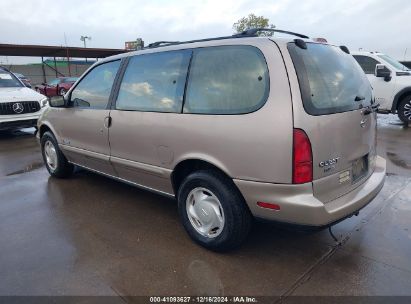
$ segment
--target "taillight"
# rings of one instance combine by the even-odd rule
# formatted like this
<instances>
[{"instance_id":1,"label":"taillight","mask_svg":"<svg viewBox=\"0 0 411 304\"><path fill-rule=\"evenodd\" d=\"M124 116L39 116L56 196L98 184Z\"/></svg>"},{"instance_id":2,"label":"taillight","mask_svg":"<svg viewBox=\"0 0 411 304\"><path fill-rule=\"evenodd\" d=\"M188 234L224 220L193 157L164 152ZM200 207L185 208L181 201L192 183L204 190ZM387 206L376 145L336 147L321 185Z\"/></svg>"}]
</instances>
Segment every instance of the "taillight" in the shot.
<instances>
[{"instance_id":1,"label":"taillight","mask_svg":"<svg viewBox=\"0 0 411 304\"><path fill-rule=\"evenodd\" d=\"M304 131L300 129L294 129L293 132L293 184L300 184L304 183L311 182L313 178L313 168L312 153L311 144L308 137Z\"/></svg>"}]
</instances>

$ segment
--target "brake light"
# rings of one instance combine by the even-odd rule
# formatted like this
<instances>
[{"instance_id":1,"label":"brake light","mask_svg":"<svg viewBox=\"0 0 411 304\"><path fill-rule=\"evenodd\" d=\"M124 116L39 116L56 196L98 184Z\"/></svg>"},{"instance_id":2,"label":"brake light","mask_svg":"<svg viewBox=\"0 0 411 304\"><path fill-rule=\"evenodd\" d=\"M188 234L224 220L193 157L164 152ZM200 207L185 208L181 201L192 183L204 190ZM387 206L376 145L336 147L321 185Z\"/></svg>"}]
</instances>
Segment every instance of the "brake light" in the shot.
<instances>
[{"instance_id":1,"label":"brake light","mask_svg":"<svg viewBox=\"0 0 411 304\"><path fill-rule=\"evenodd\" d=\"M293 184L300 184L304 183L311 182L313 178L313 167L311 143L307 135L303 130L299 129L294 129L293 134Z\"/></svg>"}]
</instances>

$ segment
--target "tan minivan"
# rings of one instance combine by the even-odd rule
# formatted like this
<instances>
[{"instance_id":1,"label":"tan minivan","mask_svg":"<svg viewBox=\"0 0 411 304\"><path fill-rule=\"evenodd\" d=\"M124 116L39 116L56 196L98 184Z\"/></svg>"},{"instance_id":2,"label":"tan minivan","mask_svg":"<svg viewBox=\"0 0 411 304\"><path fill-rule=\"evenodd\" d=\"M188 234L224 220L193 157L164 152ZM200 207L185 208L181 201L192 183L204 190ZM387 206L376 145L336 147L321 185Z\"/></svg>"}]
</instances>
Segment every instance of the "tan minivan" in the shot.
<instances>
[{"instance_id":1,"label":"tan minivan","mask_svg":"<svg viewBox=\"0 0 411 304\"><path fill-rule=\"evenodd\" d=\"M376 110L370 85L364 73L346 48L312 41L304 35L286 32L294 37L257 37L257 28L233 36L185 42L155 43L142 50L110 57L96 63L82 76L62 99L53 101L39 121L39 137L46 167L53 177L68 177L77 166L177 199L182 222L190 237L201 245L214 250L226 250L239 245L247 236L253 217L267 220L307 226L326 227L356 213L373 199L383 186L386 171L384 159L376 155Z\"/></svg>"}]
</instances>

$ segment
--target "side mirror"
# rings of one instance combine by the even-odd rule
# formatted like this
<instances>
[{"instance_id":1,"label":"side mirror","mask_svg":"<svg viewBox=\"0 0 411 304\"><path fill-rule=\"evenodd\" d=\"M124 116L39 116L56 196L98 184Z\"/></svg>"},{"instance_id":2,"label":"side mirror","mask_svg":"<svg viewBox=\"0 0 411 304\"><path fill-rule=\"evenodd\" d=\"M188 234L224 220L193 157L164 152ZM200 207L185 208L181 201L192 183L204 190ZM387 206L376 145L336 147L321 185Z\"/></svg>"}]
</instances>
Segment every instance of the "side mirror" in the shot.
<instances>
[{"instance_id":1,"label":"side mirror","mask_svg":"<svg viewBox=\"0 0 411 304\"><path fill-rule=\"evenodd\" d=\"M63 108L67 107L68 105L68 100L63 96L58 96L54 97L51 97L49 101L49 103L50 107Z\"/></svg>"},{"instance_id":2,"label":"side mirror","mask_svg":"<svg viewBox=\"0 0 411 304\"><path fill-rule=\"evenodd\" d=\"M386 82L387 80L387 82L391 80L391 72L385 65L381 64L377 64L376 66L374 75L377 77L383 77Z\"/></svg>"}]
</instances>

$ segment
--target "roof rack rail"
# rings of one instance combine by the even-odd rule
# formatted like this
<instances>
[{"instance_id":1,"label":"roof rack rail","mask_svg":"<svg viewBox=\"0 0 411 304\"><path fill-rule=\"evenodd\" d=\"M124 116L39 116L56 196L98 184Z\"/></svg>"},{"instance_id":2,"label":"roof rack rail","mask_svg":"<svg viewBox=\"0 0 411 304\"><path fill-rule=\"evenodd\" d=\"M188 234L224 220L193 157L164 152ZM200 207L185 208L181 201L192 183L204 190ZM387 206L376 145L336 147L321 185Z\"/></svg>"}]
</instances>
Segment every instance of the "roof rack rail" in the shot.
<instances>
[{"instance_id":1,"label":"roof rack rail","mask_svg":"<svg viewBox=\"0 0 411 304\"><path fill-rule=\"evenodd\" d=\"M175 45L192 43L209 41L218 40L230 39L237 38L256 37L258 32L263 31L267 31L283 33L293 35L302 38L308 39L309 37L305 35L287 31L274 29L260 28L254 28L246 30L240 33L229 36L215 37L195 40L185 41L163 41L153 42L143 49Z\"/></svg>"},{"instance_id":2,"label":"roof rack rail","mask_svg":"<svg viewBox=\"0 0 411 304\"><path fill-rule=\"evenodd\" d=\"M237 37L229 36L224 36L220 37L217 37L200 39L187 41L179 41L171 42L163 41L155 42L150 44L146 47L143 49L152 48L175 45L192 43L201 42L203 42L217 40L230 39L235 38Z\"/></svg>"},{"instance_id":3,"label":"roof rack rail","mask_svg":"<svg viewBox=\"0 0 411 304\"><path fill-rule=\"evenodd\" d=\"M233 35L233 37L243 37L256 36L258 32L264 31L275 32L293 35L298 37L308 39L309 37L305 35L289 31L280 30L276 29L264 28L250 28L252 29L248 29L238 34Z\"/></svg>"},{"instance_id":4,"label":"roof rack rail","mask_svg":"<svg viewBox=\"0 0 411 304\"><path fill-rule=\"evenodd\" d=\"M163 45L167 45L178 44L181 42L177 41L159 41L151 43L148 46L148 48L157 47Z\"/></svg>"}]
</instances>

